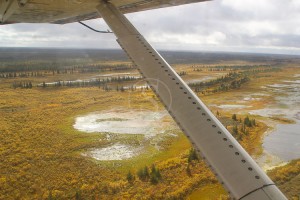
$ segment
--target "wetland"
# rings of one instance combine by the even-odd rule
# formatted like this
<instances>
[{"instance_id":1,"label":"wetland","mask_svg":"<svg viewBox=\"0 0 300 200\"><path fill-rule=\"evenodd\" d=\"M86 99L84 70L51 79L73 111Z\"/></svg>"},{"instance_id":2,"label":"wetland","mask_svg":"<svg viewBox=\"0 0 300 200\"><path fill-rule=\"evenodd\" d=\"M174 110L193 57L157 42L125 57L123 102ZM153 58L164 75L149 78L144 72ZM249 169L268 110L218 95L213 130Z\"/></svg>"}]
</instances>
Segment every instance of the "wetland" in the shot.
<instances>
[{"instance_id":1,"label":"wetland","mask_svg":"<svg viewBox=\"0 0 300 200\"><path fill-rule=\"evenodd\" d=\"M78 197L84 199L229 199L228 195L201 159L194 155L192 146L143 79L121 51L117 50L65 50L4 48L0 52L0 199L74 199ZM300 125L300 87L300 58L296 56L255 54L176 52L161 52L177 72L248 152L270 176L289 199L295 199L299 196L300 164Z\"/></svg>"}]
</instances>

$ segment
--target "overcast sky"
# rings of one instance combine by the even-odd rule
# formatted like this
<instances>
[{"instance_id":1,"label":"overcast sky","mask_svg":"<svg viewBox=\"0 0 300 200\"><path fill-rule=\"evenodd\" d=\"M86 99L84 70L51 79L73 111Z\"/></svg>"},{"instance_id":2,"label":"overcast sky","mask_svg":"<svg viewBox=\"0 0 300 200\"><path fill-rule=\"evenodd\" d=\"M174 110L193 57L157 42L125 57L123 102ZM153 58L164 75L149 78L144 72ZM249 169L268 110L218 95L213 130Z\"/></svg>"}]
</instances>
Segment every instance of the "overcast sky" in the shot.
<instances>
[{"instance_id":1,"label":"overcast sky","mask_svg":"<svg viewBox=\"0 0 300 200\"><path fill-rule=\"evenodd\" d=\"M126 15L130 20L153 46L158 49L173 50L214 51L251 52L300 54L300 0L215 0L213 1L193 4L169 8L160 9L130 14ZM41 24L20 24L0 26L0 47L14 46L15 47L51 47L82 48L120 48L116 42L114 34L102 34L96 33L88 29L77 23L63 25ZM97 29L102 29L104 30L109 29L102 19L98 19L85 22Z\"/></svg>"}]
</instances>

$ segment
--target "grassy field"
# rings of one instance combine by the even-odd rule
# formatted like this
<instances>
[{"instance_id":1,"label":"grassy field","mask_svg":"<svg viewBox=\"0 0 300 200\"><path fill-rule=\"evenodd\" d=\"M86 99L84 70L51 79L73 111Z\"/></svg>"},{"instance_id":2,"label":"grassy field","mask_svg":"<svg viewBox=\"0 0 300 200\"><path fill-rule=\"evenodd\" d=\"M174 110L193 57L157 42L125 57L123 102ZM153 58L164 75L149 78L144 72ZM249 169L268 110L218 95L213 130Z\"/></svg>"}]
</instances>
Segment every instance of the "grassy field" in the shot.
<instances>
[{"instance_id":1,"label":"grassy field","mask_svg":"<svg viewBox=\"0 0 300 200\"><path fill-rule=\"evenodd\" d=\"M119 108L126 110L139 110L162 111L163 107L158 100L150 90L120 91L112 90L106 91L101 87L36 87L38 83L66 80L88 79L100 73L90 72L86 73L62 74L55 73L37 77L0 78L0 199L148 199L224 199L228 198L225 190L218 184L216 179L201 160L188 162L191 146L188 140L176 126L170 116L164 117L169 132L177 137L163 137L160 142L161 150L155 148L150 144L154 139L146 139L140 135L115 134L112 140L105 140L106 133L87 133L79 131L73 128L76 117L97 111L98 112ZM300 69L292 66L284 68L280 65L280 71L260 72L251 76L249 81L238 88L215 92L210 92L220 85L209 86L205 93L197 93L214 113L219 113L218 117L231 132L234 124L242 128L242 122L234 122L231 118L232 114L237 113L240 109L227 110L219 108L215 105L230 104L241 99L246 95L260 92L261 87L270 84L276 83L280 80L284 80L296 73L300 73ZM139 155L129 160L115 161L99 161L81 154L91 149L106 147L116 142L120 142L134 146L143 145L145 150ZM261 144L263 135L268 128L263 117L249 116L257 121L255 126L247 128L247 134L239 133L240 142L251 155L259 155L262 150ZM186 75L182 76L186 81L208 77L213 80L226 75L230 71L209 71L215 69L218 64L208 66L202 71L195 71L193 66L202 64L196 63L190 65L184 64L179 64L174 67L179 72L186 71ZM275 177L283 190L290 197L297 195L297 190L290 191L287 186L290 180L300 181L279 175L284 172L290 175L290 170L299 177L299 169L293 165L293 169L271 172L271 177ZM159 169L162 177L158 183L153 184L150 177L143 180L139 179L137 173L146 166L150 169L153 164ZM275 99L271 96L265 96L259 100L251 101L251 109L263 108ZM16 82L31 82L33 87L29 89L11 87ZM245 108L242 113L237 114L238 118L245 119L250 108ZM273 118L273 123L291 123L285 119ZM128 182L128 172L133 173L133 180ZM110 62L106 65L127 64L129 63ZM243 62L233 62L232 66L246 64ZM119 69L118 73L124 73L129 71ZM112 87L122 83L109 83ZM238 69L238 73L249 69ZM130 73L136 73L135 69L131 69Z\"/></svg>"}]
</instances>

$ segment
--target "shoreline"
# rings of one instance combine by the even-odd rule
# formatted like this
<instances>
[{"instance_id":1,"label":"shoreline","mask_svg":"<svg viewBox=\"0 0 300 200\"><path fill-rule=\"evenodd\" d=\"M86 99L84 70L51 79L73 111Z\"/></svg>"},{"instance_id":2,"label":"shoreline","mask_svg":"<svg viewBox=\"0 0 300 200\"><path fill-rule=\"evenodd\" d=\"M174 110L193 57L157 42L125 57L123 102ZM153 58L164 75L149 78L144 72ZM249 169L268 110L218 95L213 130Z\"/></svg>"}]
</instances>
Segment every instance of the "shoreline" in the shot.
<instances>
[{"instance_id":1,"label":"shoreline","mask_svg":"<svg viewBox=\"0 0 300 200\"><path fill-rule=\"evenodd\" d=\"M266 150L263 145L264 143L265 137L269 136L270 135L276 131L279 124L284 124L282 123L277 123L271 118L268 117L267 119L263 119L262 122L269 125L267 125L268 128L262 135L260 147L262 150L261 154L253 155L253 158L257 163L263 170L263 171L267 172L278 167L281 167L286 165L290 163L292 161L285 161L278 157L279 156L274 155Z\"/></svg>"}]
</instances>

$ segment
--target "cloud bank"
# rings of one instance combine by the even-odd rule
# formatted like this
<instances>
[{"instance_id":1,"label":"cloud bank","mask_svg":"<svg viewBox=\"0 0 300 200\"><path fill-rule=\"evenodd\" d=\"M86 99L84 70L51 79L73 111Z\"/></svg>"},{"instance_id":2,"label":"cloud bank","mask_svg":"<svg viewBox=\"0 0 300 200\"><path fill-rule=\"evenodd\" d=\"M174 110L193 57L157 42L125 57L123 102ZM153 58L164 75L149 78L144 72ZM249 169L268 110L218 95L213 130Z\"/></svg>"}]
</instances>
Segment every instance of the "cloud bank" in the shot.
<instances>
[{"instance_id":1,"label":"cloud bank","mask_svg":"<svg viewBox=\"0 0 300 200\"><path fill-rule=\"evenodd\" d=\"M130 20L153 46L159 49L172 50L215 51L253 52L274 53L300 54L300 0L262 0L258 1L248 0L216 0L213 1L174 7L141 12L126 15ZM0 26L0 47L10 46L19 47L56 47L79 48L120 48L116 42L114 34L101 34L93 32L77 23L63 25L43 24L20 24ZM98 29L106 30L108 27L102 19L86 21L86 23Z\"/></svg>"}]
</instances>

